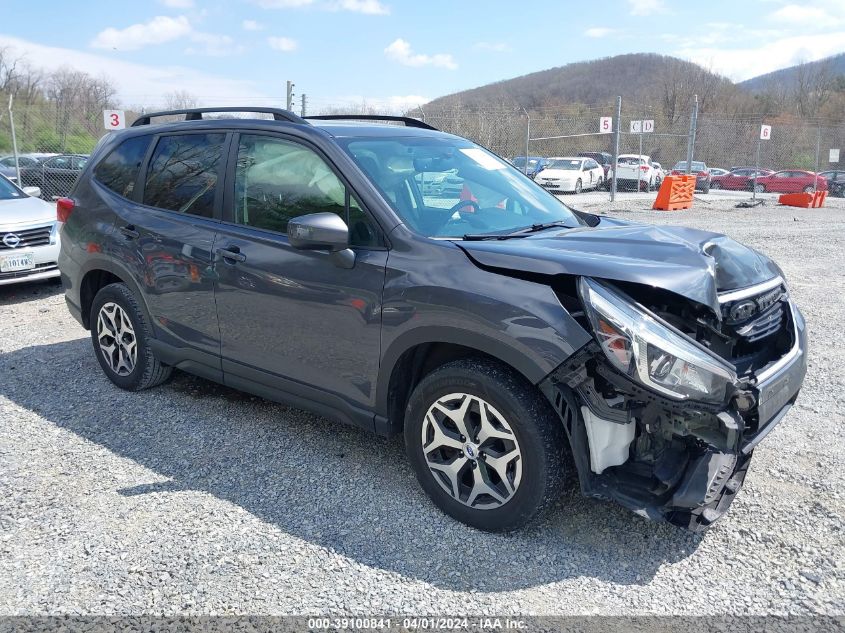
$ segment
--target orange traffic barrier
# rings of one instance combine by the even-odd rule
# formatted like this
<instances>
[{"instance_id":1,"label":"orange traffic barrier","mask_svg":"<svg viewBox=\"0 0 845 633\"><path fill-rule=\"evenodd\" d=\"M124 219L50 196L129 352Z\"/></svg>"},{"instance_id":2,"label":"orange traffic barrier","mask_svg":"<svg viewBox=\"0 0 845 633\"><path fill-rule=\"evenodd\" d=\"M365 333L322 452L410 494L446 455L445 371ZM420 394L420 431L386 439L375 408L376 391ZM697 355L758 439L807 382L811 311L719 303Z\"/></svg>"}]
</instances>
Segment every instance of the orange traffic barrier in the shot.
<instances>
[{"instance_id":1,"label":"orange traffic barrier","mask_svg":"<svg viewBox=\"0 0 845 633\"><path fill-rule=\"evenodd\" d=\"M658 192L657 197L653 205L653 209L670 211L691 208L695 189L696 179L694 175L670 175L665 177Z\"/></svg>"},{"instance_id":2,"label":"orange traffic barrier","mask_svg":"<svg viewBox=\"0 0 845 633\"><path fill-rule=\"evenodd\" d=\"M813 193L805 192L798 193L782 194L778 199L779 204L795 207L804 208L819 208L823 206L828 191L817 191Z\"/></svg>"}]
</instances>

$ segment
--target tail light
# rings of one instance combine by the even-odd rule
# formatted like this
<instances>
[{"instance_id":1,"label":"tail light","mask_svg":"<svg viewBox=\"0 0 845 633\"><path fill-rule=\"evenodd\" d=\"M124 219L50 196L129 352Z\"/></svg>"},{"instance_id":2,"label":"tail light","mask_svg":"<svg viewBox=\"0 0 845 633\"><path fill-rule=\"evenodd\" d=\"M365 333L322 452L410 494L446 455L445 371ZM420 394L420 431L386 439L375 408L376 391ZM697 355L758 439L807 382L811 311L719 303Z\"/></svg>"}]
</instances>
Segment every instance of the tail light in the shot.
<instances>
[{"instance_id":1,"label":"tail light","mask_svg":"<svg viewBox=\"0 0 845 633\"><path fill-rule=\"evenodd\" d=\"M707 177L709 173L702 171L697 173L697 176L702 177Z\"/></svg>"},{"instance_id":2,"label":"tail light","mask_svg":"<svg viewBox=\"0 0 845 633\"><path fill-rule=\"evenodd\" d=\"M57 199L56 206L57 204L57 220L63 223L67 221L76 204L72 198L62 197Z\"/></svg>"},{"instance_id":3,"label":"tail light","mask_svg":"<svg viewBox=\"0 0 845 633\"><path fill-rule=\"evenodd\" d=\"M649 170L649 166L647 165L640 165L640 170L646 172Z\"/></svg>"}]
</instances>

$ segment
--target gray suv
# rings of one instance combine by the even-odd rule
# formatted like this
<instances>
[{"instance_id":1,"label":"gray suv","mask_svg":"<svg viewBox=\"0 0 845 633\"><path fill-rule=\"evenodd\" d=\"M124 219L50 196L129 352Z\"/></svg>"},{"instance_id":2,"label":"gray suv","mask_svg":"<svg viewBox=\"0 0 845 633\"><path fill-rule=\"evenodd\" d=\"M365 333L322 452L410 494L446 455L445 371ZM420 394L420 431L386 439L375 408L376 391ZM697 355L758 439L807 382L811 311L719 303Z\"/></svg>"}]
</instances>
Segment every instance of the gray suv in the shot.
<instances>
[{"instance_id":1,"label":"gray suv","mask_svg":"<svg viewBox=\"0 0 845 633\"><path fill-rule=\"evenodd\" d=\"M177 369L384 434L403 433L409 459L422 487L446 514L484 530L512 530L535 518L559 496L567 470L573 470L586 496L617 501L641 515L700 531L724 513L741 487L755 447L780 422L796 398L807 368L805 325L778 266L765 256L722 235L691 229L640 225L572 210L503 160L476 144L403 117L298 117L282 109L248 109L273 118L218 118L233 107L148 114L100 142L71 194L57 203L61 232L59 265L71 314L90 332L94 353L106 376L118 387L135 391L158 385ZM439 179L451 184L434 192L423 185ZM152 119L165 115L185 120L154 125Z\"/></svg>"}]
</instances>

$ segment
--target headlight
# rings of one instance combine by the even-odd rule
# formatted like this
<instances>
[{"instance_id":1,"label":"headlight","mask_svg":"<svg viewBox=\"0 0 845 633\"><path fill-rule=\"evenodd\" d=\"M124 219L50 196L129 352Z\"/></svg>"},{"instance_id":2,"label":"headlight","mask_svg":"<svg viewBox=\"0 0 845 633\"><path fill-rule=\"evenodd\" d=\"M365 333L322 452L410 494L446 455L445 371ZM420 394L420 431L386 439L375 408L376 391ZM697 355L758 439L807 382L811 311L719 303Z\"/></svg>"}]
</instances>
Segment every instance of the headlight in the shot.
<instances>
[{"instance_id":1,"label":"headlight","mask_svg":"<svg viewBox=\"0 0 845 633\"><path fill-rule=\"evenodd\" d=\"M724 400L728 385L736 381L735 371L730 366L696 343L653 316L592 279L581 277L579 290L596 339L608 359L619 371L656 391L678 400L692 399L719 402Z\"/></svg>"}]
</instances>

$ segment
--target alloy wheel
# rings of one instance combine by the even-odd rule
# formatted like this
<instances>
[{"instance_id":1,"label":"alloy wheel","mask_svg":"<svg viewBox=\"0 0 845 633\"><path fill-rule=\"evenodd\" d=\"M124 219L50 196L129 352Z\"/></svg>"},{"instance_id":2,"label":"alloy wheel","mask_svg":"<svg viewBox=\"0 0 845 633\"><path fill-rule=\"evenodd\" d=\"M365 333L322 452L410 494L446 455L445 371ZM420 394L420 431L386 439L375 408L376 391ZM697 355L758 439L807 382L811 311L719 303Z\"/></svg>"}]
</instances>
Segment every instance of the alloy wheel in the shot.
<instances>
[{"instance_id":1,"label":"alloy wheel","mask_svg":"<svg viewBox=\"0 0 845 633\"><path fill-rule=\"evenodd\" d=\"M137 341L134 329L125 311L117 304L113 302L107 302L100 309L97 320L97 339L101 352L109 367L114 373L120 376L126 376L132 373L135 367L137 359Z\"/></svg>"},{"instance_id":2,"label":"alloy wheel","mask_svg":"<svg viewBox=\"0 0 845 633\"><path fill-rule=\"evenodd\" d=\"M519 487L522 475L522 457L517 439L509 423L492 405L483 399L466 393L453 393L439 398L427 411L422 426L421 440L426 463L435 480L455 500L474 509L492 509L500 507L511 499Z\"/></svg>"}]
</instances>

